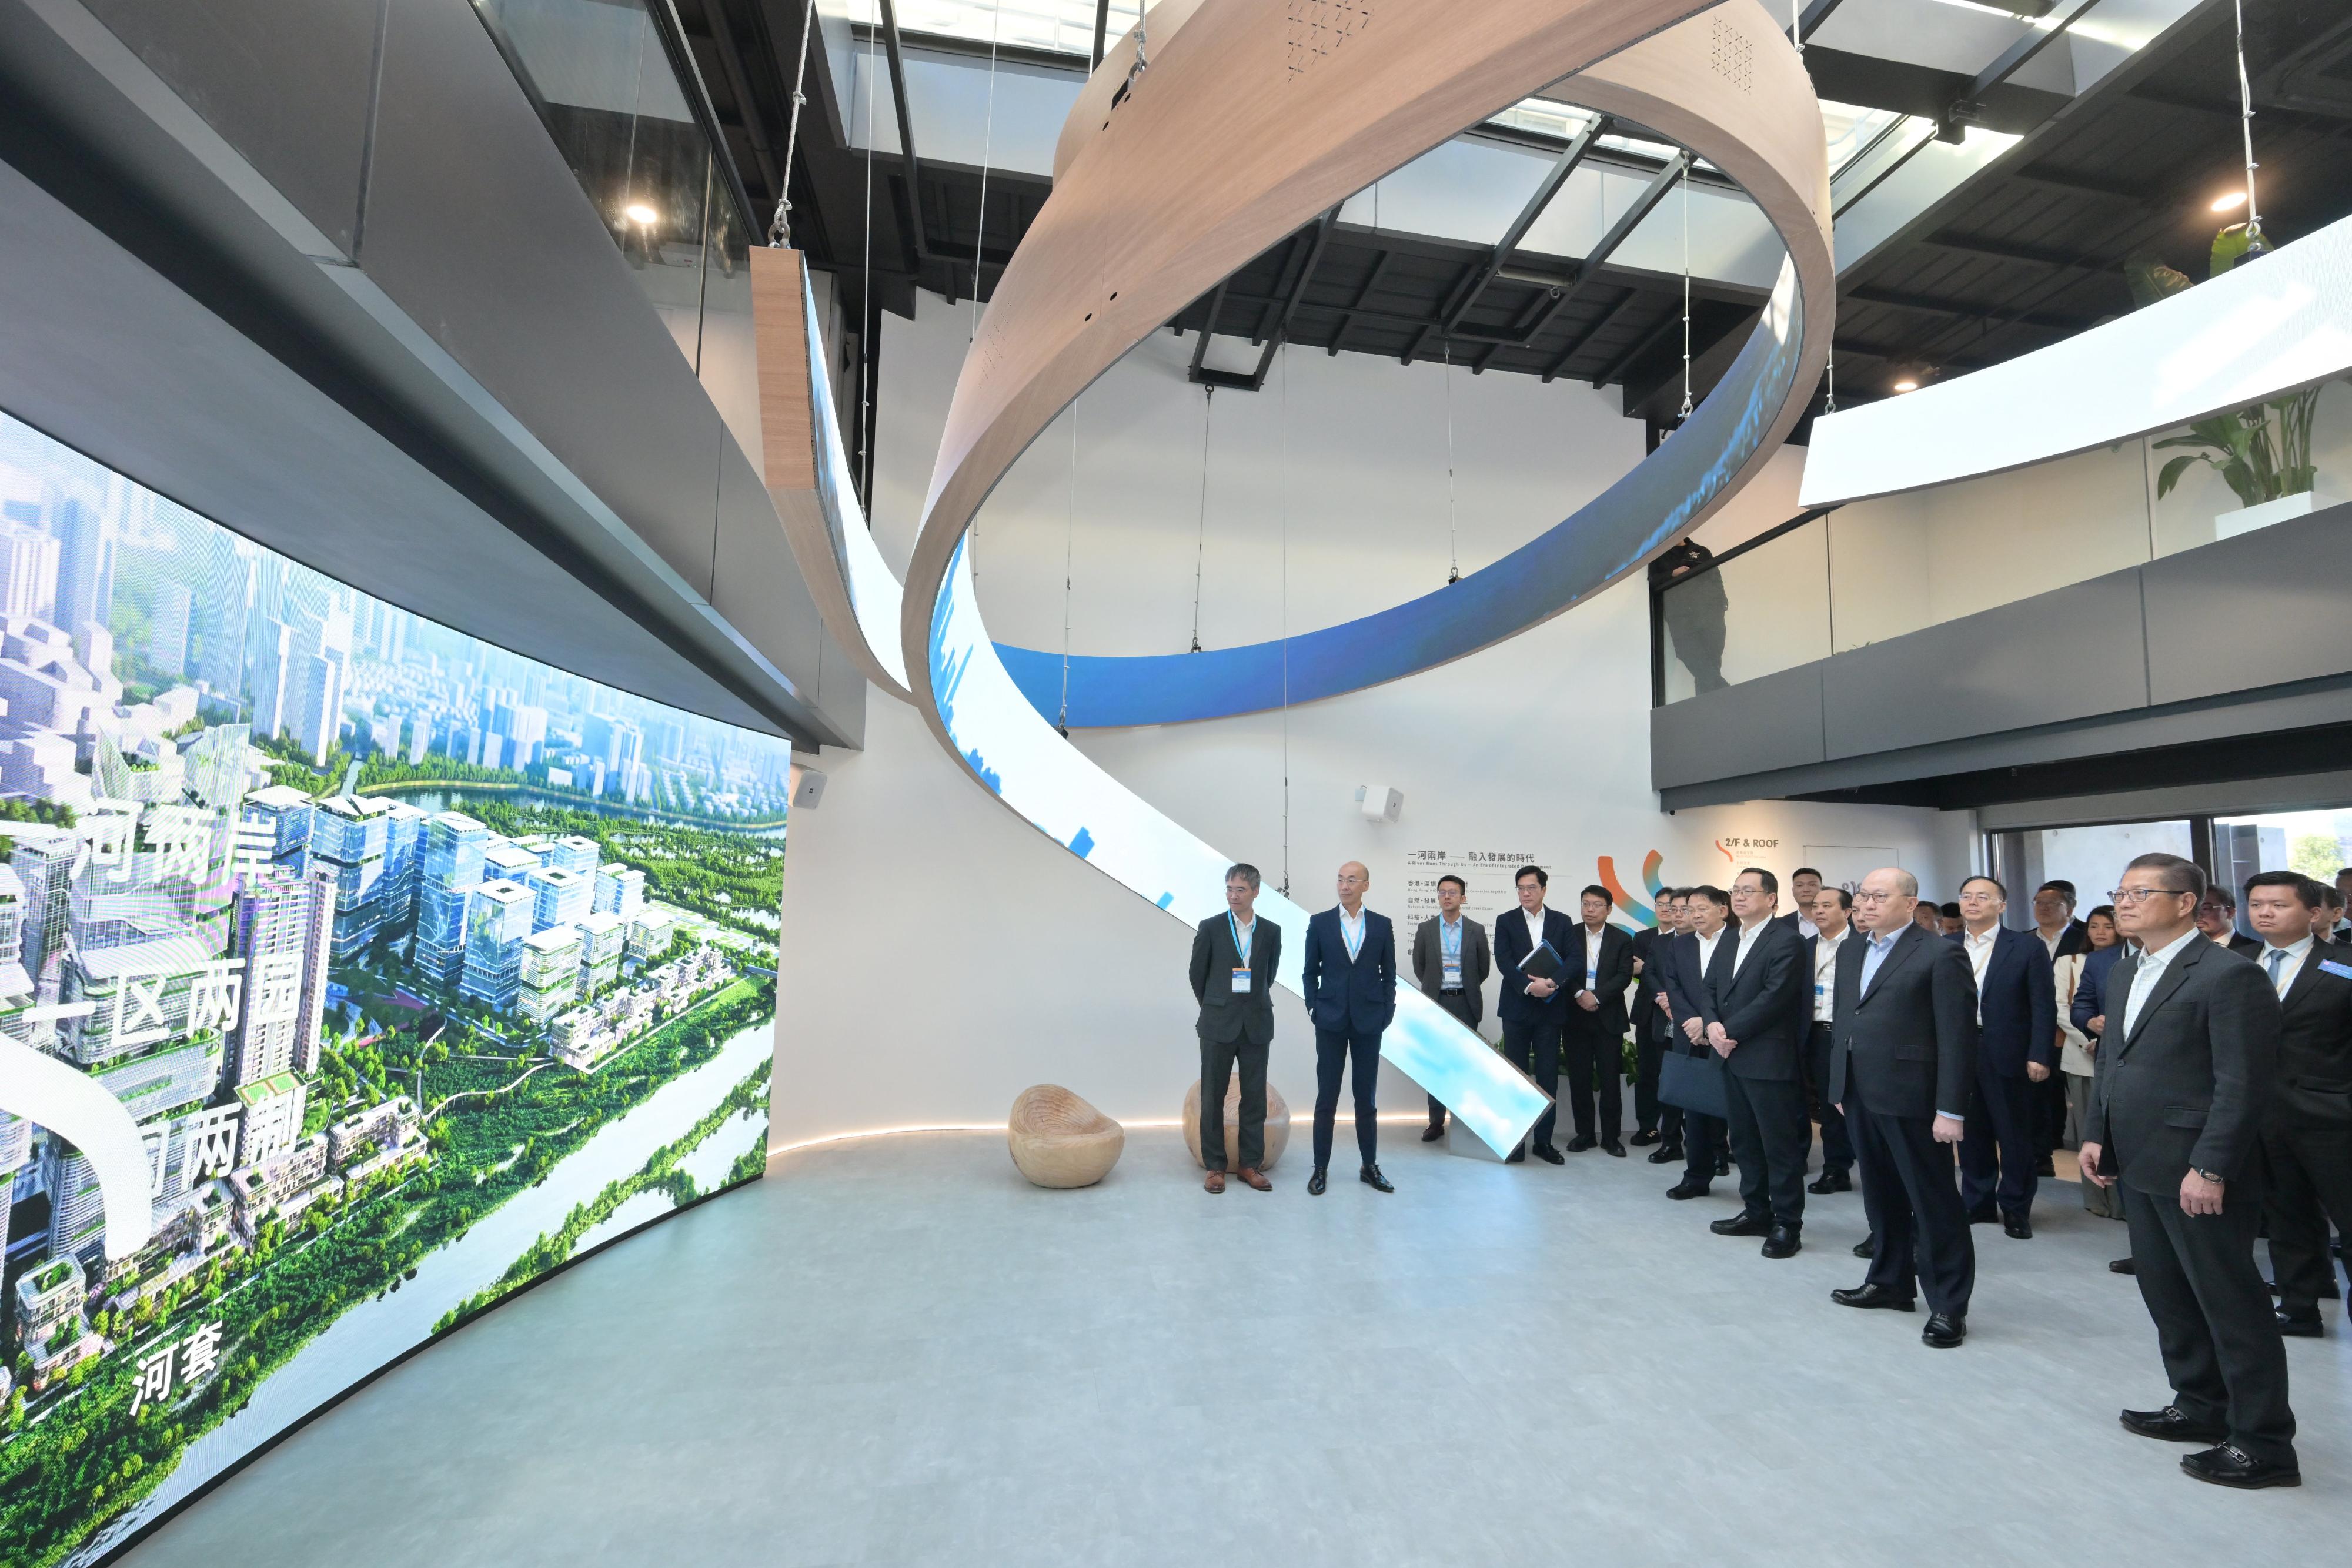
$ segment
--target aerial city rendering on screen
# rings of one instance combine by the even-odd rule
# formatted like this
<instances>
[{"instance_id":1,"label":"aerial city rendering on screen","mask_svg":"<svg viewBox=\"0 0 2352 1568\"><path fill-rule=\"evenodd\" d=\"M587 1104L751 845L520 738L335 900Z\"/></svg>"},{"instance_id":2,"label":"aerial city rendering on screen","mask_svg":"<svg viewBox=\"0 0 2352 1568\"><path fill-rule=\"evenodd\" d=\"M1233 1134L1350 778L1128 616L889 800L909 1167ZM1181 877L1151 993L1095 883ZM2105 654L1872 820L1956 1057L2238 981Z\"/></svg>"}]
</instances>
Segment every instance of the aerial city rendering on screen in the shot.
<instances>
[{"instance_id":1,"label":"aerial city rendering on screen","mask_svg":"<svg viewBox=\"0 0 2352 1568\"><path fill-rule=\"evenodd\" d=\"M153 1233L127 1257L107 1244L105 1204L90 1161L48 1129L0 1112L0 1534L12 1563L86 1556L389 1358L610 1236L762 1169L789 752L786 743L668 709L525 660L386 605L271 553L0 417L0 1051L26 1046L95 1079L134 1120L148 1161Z\"/></svg>"}]
</instances>

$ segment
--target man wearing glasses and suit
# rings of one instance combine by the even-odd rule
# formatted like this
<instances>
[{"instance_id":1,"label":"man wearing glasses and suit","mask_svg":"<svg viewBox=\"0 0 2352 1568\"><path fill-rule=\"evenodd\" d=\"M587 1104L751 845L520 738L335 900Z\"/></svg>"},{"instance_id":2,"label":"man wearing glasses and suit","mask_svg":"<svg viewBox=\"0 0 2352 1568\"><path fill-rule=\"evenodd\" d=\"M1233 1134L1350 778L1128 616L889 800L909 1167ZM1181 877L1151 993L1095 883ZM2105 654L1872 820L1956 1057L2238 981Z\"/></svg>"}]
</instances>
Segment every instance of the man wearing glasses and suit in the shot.
<instances>
[{"instance_id":1,"label":"man wearing glasses and suit","mask_svg":"<svg viewBox=\"0 0 2352 1568\"><path fill-rule=\"evenodd\" d=\"M1223 1113L1226 1090L1237 1064L1240 1071L1238 1177L1255 1191L1270 1191L1271 1182L1263 1173L1266 1071L1275 1021L1270 995L1280 960L1281 929L1274 922L1255 916L1254 904L1262 883L1256 867L1242 862L1229 868L1225 879L1228 911L1199 923L1190 961L1189 978L1200 1009L1196 1026L1202 1058L1200 1143L1207 1192L1220 1195L1225 1190L1227 1160Z\"/></svg>"},{"instance_id":2,"label":"man wearing glasses and suit","mask_svg":"<svg viewBox=\"0 0 2352 1568\"><path fill-rule=\"evenodd\" d=\"M2140 943L2140 951L2118 962L2109 982L2111 1026L2097 1054L2094 1109L2079 1154L2087 1178L2130 1188L2126 1212L2138 1285L2154 1322L2174 1402L2159 1410L2123 1410L2125 1428L2160 1440L2213 1444L2179 1461L2193 1479L2242 1490L2301 1484L2280 1326L2252 1252L2266 1185L2257 1141L2277 1076L2283 1018L2279 998L2263 968L2200 931L2197 917L2208 886L2201 868L2179 856L2149 852L2131 861L2113 898L2119 929Z\"/></svg>"}]
</instances>

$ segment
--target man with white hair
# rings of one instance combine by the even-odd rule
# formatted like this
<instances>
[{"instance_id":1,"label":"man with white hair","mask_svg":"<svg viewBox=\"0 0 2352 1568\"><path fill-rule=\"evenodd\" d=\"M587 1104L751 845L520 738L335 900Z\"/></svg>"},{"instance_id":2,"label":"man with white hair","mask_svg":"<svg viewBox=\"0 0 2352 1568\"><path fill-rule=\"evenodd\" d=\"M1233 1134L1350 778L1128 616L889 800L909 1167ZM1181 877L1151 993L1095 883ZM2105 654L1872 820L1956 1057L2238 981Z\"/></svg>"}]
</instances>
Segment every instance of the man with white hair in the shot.
<instances>
[{"instance_id":1,"label":"man with white hair","mask_svg":"<svg viewBox=\"0 0 2352 1568\"><path fill-rule=\"evenodd\" d=\"M1918 888L1913 873L1892 866L1870 873L1854 894L1853 923L1865 940L1843 944L1836 962L1832 1052L1825 1092L1843 1111L1854 1148L1875 1250L1864 1285L1832 1291L1832 1300L1846 1306L1912 1311L1923 1288L1931 1311L1921 1338L1931 1348L1955 1348L1963 1342L1974 1272L1973 1246L1955 1174L1954 1147L1960 1141L1977 1046L1976 993L1969 959L1959 946L1930 936L1913 920Z\"/></svg>"}]
</instances>

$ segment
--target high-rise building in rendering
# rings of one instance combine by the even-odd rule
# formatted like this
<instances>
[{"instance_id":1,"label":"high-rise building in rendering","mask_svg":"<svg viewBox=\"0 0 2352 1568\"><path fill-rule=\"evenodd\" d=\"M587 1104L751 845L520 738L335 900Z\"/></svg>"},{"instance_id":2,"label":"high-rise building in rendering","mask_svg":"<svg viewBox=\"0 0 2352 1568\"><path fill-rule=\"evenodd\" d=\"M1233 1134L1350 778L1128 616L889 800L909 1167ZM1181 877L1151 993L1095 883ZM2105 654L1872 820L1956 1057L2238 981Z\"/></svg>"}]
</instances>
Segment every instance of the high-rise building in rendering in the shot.
<instances>
[{"instance_id":1,"label":"high-rise building in rendering","mask_svg":"<svg viewBox=\"0 0 2352 1568\"><path fill-rule=\"evenodd\" d=\"M308 870L333 878L335 904L333 951L337 961L350 961L372 946L384 928L389 898L385 862L391 827L392 802L374 797L335 796L318 802L311 827Z\"/></svg>"},{"instance_id":2,"label":"high-rise building in rendering","mask_svg":"<svg viewBox=\"0 0 2352 1568\"><path fill-rule=\"evenodd\" d=\"M149 664L159 671L175 677L184 673L188 660L194 606L194 594L185 583L163 580L153 584L147 643L144 651Z\"/></svg>"},{"instance_id":3,"label":"high-rise building in rendering","mask_svg":"<svg viewBox=\"0 0 2352 1568\"><path fill-rule=\"evenodd\" d=\"M246 796L241 812L247 821L266 824L271 836L270 859L298 873L304 869L317 804L313 797L289 786L270 786Z\"/></svg>"},{"instance_id":4,"label":"high-rise building in rendering","mask_svg":"<svg viewBox=\"0 0 2352 1568\"><path fill-rule=\"evenodd\" d=\"M625 954L630 921L617 913L604 912L588 914L576 926L582 937L580 994L583 998L594 997L595 993L619 977L619 967Z\"/></svg>"},{"instance_id":5,"label":"high-rise building in rendering","mask_svg":"<svg viewBox=\"0 0 2352 1568\"><path fill-rule=\"evenodd\" d=\"M532 893L520 884L507 881L489 881L473 892L468 902L467 939L461 989L466 996L486 1002L499 1011L513 1008L520 987L523 940L531 934Z\"/></svg>"},{"instance_id":6,"label":"high-rise building in rendering","mask_svg":"<svg viewBox=\"0 0 2352 1568\"><path fill-rule=\"evenodd\" d=\"M594 882L593 877L551 864L531 870L524 883L534 894L533 930L541 931L571 926L591 913Z\"/></svg>"},{"instance_id":7,"label":"high-rise building in rendering","mask_svg":"<svg viewBox=\"0 0 2352 1568\"><path fill-rule=\"evenodd\" d=\"M52 620L70 631L89 622L104 626L111 617L116 543L114 523L110 512L86 497L61 497L50 509L49 528L58 546Z\"/></svg>"},{"instance_id":8,"label":"high-rise building in rendering","mask_svg":"<svg viewBox=\"0 0 2352 1568\"><path fill-rule=\"evenodd\" d=\"M236 1160L238 1166L247 1166L276 1158L289 1151L299 1141L307 1094L305 1083L291 1071L282 1071L261 1080L238 1085L234 1092L241 1110Z\"/></svg>"},{"instance_id":9,"label":"high-rise building in rendering","mask_svg":"<svg viewBox=\"0 0 2352 1568\"><path fill-rule=\"evenodd\" d=\"M245 887L237 901L235 951L243 963L241 1005L230 1063L230 1082L236 1086L250 1085L290 1070L306 1074L316 1071L336 914L336 890L330 876L302 876L275 867ZM240 1156L239 1164L253 1164L253 1157Z\"/></svg>"},{"instance_id":10,"label":"high-rise building in rendering","mask_svg":"<svg viewBox=\"0 0 2352 1568\"><path fill-rule=\"evenodd\" d=\"M554 840L550 849L549 862L564 870L592 875L598 870L602 851L596 841L581 835L567 835Z\"/></svg>"},{"instance_id":11,"label":"high-rise building in rendering","mask_svg":"<svg viewBox=\"0 0 2352 1568\"><path fill-rule=\"evenodd\" d=\"M18 879L23 891L20 938L16 953L28 975L37 985L47 959L62 950L68 922L72 871L84 850L75 835L62 831L39 835L19 829L16 835L8 868Z\"/></svg>"},{"instance_id":12,"label":"high-rise building in rendering","mask_svg":"<svg viewBox=\"0 0 2352 1568\"><path fill-rule=\"evenodd\" d=\"M382 930L385 936L404 944L415 932L418 900L422 886L428 813L404 801L393 800L385 813L386 822L384 913Z\"/></svg>"},{"instance_id":13,"label":"high-rise building in rendering","mask_svg":"<svg viewBox=\"0 0 2352 1568\"><path fill-rule=\"evenodd\" d=\"M194 673L215 695L234 698L240 694L251 607L256 587L257 551L249 542L224 534L213 536L204 579L197 586L194 606L194 630L198 649Z\"/></svg>"},{"instance_id":14,"label":"high-rise building in rendering","mask_svg":"<svg viewBox=\"0 0 2352 1568\"><path fill-rule=\"evenodd\" d=\"M522 942L518 1003L524 1019L541 1024L570 1006L577 995L581 973L582 934L576 926L563 925L535 932Z\"/></svg>"},{"instance_id":15,"label":"high-rise building in rendering","mask_svg":"<svg viewBox=\"0 0 2352 1568\"><path fill-rule=\"evenodd\" d=\"M426 825L418 900L415 963L441 985L457 986L462 978L467 931L467 910L471 894L483 881L484 852L493 835L484 824L460 813L446 810L431 817Z\"/></svg>"},{"instance_id":16,"label":"high-rise building in rendering","mask_svg":"<svg viewBox=\"0 0 2352 1568\"><path fill-rule=\"evenodd\" d=\"M53 618L58 591L59 541L48 532L14 521L0 522L0 613L47 620Z\"/></svg>"},{"instance_id":17,"label":"high-rise building in rendering","mask_svg":"<svg viewBox=\"0 0 2352 1568\"><path fill-rule=\"evenodd\" d=\"M599 866L595 875L595 890L591 907L595 911L618 915L625 920L635 917L643 905L645 875L642 870L613 862Z\"/></svg>"}]
</instances>

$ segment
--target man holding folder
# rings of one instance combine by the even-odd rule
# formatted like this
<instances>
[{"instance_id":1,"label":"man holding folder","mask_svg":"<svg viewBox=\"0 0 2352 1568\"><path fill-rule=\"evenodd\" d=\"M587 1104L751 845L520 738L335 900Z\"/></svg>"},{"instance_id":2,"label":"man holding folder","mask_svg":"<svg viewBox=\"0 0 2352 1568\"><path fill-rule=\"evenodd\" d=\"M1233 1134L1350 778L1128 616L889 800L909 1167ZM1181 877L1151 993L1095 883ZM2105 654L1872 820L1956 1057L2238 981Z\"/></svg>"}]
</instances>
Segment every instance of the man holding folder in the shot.
<instances>
[{"instance_id":1,"label":"man holding folder","mask_svg":"<svg viewBox=\"0 0 2352 1568\"><path fill-rule=\"evenodd\" d=\"M1567 967L1563 957L1571 942L1572 922L1544 905L1549 875L1538 866L1522 866L1514 877L1520 908L1497 918L1493 942L1496 965L1502 977L1497 1011L1503 1029L1503 1055L1549 1095L1556 1094L1569 993L1560 983ZM1554 1165L1564 1164L1564 1156L1552 1144L1557 1106L1548 1104L1532 1129L1531 1140L1538 1157ZM1516 1150L1508 1158L1516 1163L1524 1157Z\"/></svg>"}]
</instances>

